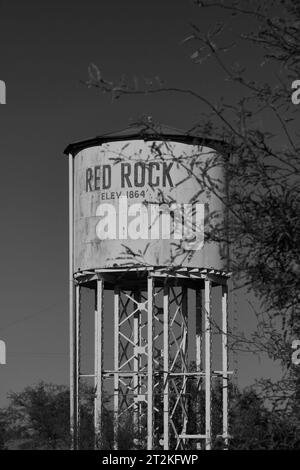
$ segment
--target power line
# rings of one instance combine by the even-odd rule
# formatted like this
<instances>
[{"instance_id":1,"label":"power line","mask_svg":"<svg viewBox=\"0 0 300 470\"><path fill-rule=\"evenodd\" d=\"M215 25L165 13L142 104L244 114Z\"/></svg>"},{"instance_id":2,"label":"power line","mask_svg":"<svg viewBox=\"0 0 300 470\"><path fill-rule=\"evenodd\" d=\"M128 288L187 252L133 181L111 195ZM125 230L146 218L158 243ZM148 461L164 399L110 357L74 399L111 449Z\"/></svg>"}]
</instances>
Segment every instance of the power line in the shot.
<instances>
[{"instance_id":1,"label":"power line","mask_svg":"<svg viewBox=\"0 0 300 470\"><path fill-rule=\"evenodd\" d=\"M8 354L11 355L20 355L39 356L66 356L67 358L68 354L66 353L47 352L36 352L18 351L12 351Z\"/></svg>"},{"instance_id":2,"label":"power line","mask_svg":"<svg viewBox=\"0 0 300 470\"><path fill-rule=\"evenodd\" d=\"M35 356L50 355L62 356L69 357L69 353L57 352L37 352L19 351L12 351L8 354L13 355L31 355ZM94 357L94 354L92 353L85 353L81 355L84 356L89 356Z\"/></svg>"},{"instance_id":3,"label":"power line","mask_svg":"<svg viewBox=\"0 0 300 470\"><path fill-rule=\"evenodd\" d=\"M29 315L25 316L20 319L14 321L0 328L0 331L2 331L24 321L28 320L34 317L45 313L52 309L54 307L58 305L58 301L57 303L51 305L39 311Z\"/></svg>"}]
</instances>

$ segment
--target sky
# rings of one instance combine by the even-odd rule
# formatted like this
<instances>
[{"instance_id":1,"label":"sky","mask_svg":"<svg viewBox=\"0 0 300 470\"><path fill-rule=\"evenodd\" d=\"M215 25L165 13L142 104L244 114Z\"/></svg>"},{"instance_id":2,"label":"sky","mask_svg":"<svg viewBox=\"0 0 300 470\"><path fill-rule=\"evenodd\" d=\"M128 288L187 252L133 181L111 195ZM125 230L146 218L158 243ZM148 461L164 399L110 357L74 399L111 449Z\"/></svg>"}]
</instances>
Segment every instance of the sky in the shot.
<instances>
[{"instance_id":1,"label":"sky","mask_svg":"<svg viewBox=\"0 0 300 470\"><path fill-rule=\"evenodd\" d=\"M195 65L190 58L192 49L181 41L191 33L190 23L195 22L203 29L218 19L213 9L203 17L190 0L131 0L39 1L1 0L0 5L0 79L5 81L7 89L7 103L0 106L0 180L1 228L0 239L1 259L0 338L7 343L7 365L0 365L0 406L5 404L8 391L18 391L41 380L62 384L68 384L68 183L67 160L63 153L66 146L71 142L124 128L144 114L170 126L187 129L197 121L200 109L193 99L173 94L126 97L112 103L110 98L84 86L80 81L88 79L87 68L90 63L97 64L105 78L115 80L125 74L130 79L136 75L140 80L158 75L166 84L194 89L215 100L223 93L229 98L238 94L240 90L232 90L220 75L216 66ZM238 358L238 382L242 387L251 384L256 376L276 377L279 366L263 359L259 361L248 354ZM244 295L238 295L238 325L249 332L254 326L254 317ZM252 71L257 65L257 56L248 50L247 65ZM242 53L238 46L234 53L238 56Z\"/></svg>"}]
</instances>

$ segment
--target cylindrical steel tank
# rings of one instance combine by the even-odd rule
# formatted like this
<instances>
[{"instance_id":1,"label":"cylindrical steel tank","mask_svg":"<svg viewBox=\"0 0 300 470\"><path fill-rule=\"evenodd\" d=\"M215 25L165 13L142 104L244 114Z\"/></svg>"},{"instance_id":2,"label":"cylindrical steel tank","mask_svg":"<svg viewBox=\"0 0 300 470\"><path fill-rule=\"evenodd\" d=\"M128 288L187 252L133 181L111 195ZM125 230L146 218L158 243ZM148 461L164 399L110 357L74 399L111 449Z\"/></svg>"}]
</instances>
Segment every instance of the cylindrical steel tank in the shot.
<instances>
[{"instance_id":1,"label":"cylindrical steel tank","mask_svg":"<svg viewBox=\"0 0 300 470\"><path fill-rule=\"evenodd\" d=\"M118 266L177 266L214 269L226 271L228 262L224 226L226 218L226 152L221 143L163 128L158 131L130 128L122 132L103 136L69 145L64 152L74 156L74 271L107 268Z\"/></svg>"}]
</instances>

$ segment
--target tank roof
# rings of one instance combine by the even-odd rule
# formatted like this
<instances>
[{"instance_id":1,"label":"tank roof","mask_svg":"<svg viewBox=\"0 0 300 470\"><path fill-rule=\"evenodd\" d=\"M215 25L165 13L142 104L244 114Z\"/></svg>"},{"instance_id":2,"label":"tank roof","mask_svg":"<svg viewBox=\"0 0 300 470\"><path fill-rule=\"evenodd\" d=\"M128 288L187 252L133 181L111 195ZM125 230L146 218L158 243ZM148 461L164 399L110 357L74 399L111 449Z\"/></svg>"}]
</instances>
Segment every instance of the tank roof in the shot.
<instances>
[{"instance_id":1,"label":"tank roof","mask_svg":"<svg viewBox=\"0 0 300 470\"><path fill-rule=\"evenodd\" d=\"M139 124L135 124L114 132L105 133L101 135L69 144L63 152L67 155L72 154L73 156L85 148L101 145L108 142L128 140L163 140L179 142L194 145L201 145L211 147L218 151L228 151L230 146L223 141L204 137L198 134L197 130L187 131L165 125L155 124L151 123Z\"/></svg>"}]
</instances>

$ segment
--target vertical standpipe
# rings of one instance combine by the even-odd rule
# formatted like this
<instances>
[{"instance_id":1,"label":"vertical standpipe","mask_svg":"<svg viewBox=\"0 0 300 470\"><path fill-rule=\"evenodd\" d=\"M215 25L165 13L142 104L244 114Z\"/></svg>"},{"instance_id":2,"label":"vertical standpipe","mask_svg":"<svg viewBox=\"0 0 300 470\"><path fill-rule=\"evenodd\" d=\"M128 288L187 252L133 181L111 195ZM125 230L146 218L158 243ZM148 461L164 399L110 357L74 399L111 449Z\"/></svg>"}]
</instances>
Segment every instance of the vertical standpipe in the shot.
<instances>
[{"instance_id":1,"label":"vertical standpipe","mask_svg":"<svg viewBox=\"0 0 300 470\"><path fill-rule=\"evenodd\" d=\"M138 133L124 141L124 133L120 137L113 135L69 146L69 218L70 340L70 428L72 449L81 448L80 435L80 381L87 377L94 378L94 449L116 448L121 450L125 445L137 449L213 449L216 432L223 438L224 449L228 447L228 316L227 260L222 257L226 250L220 242L205 243L204 222L212 214L219 213L222 221L224 210L223 172L216 149L201 145L194 137L191 144L185 136L151 135L142 139ZM94 293L94 362L94 371L80 371L81 345L81 319L88 314L81 298L86 287ZM162 234L151 226L148 233L136 233L130 225L130 213L136 215L139 203L143 206L142 215L147 218L147 205L151 204L148 214L159 213L163 197L164 221L178 220L178 214L168 218L166 207L172 203L185 208L179 226L168 228L165 224ZM214 391L218 381L222 385L222 429L216 429L213 421ZM116 228L114 238L102 237L103 233L99 228L103 218L103 203L108 213L107 222L110 230ZM219 370L215 370L215 337L220 342L221 360ZM123 205L121 217L118 211L120 198L128 204L125 212ZM129 227L119 226L127 216ZM196 213L192 222L187 215ZM191 224L185 233L187 219ZM108 366L106 357L113 357ZM220 300L215 292L222 291ZM111 331L111 340L105 332ZM114 295L105 297L110 290Z\"/></svg>"},{"instance_id":2,"label":"vertical standpipe","mask_svg":"<svg viewBox=\"0 0 300 470\"><path fill-rule=\"evenodd\" d=\"M74 284L73 275L74 271L73 266L74 242L74 208L73 204L74 200L74 184L73 177L74 173L73 164L73 156L70 152L68 156L69 180L69 346L70 368L70 429L71 449L75 449L77 431L76 427L77 423L76 417L77 413L75 404L77 400L76 391L76 386L77 378L75 374L76 353L75 344L75 337L76 325L74 311Z\"/></svg>"}]
</instances>

